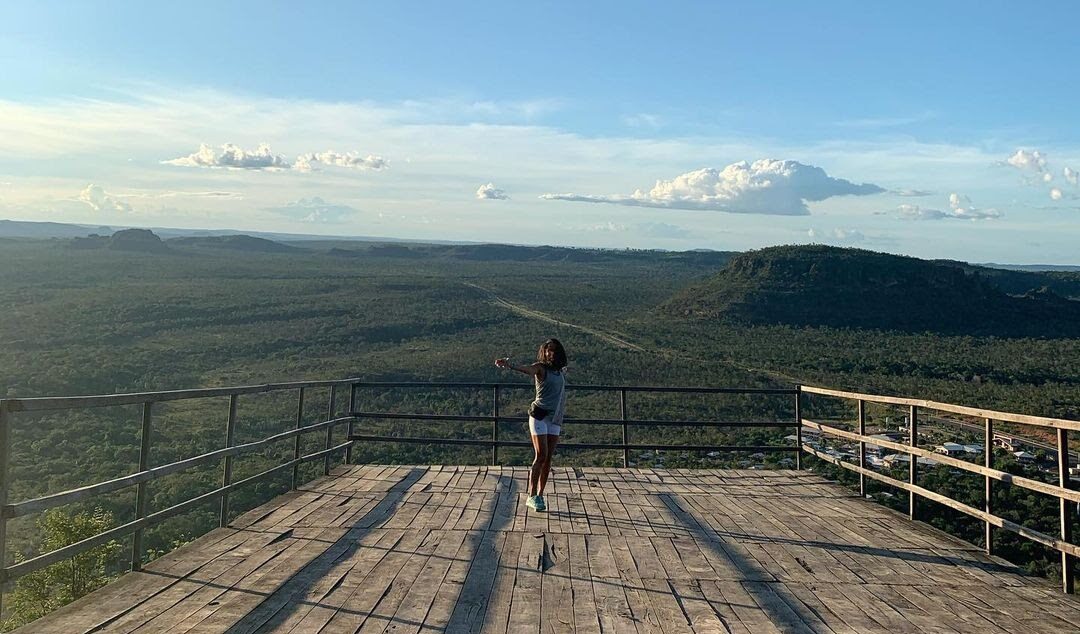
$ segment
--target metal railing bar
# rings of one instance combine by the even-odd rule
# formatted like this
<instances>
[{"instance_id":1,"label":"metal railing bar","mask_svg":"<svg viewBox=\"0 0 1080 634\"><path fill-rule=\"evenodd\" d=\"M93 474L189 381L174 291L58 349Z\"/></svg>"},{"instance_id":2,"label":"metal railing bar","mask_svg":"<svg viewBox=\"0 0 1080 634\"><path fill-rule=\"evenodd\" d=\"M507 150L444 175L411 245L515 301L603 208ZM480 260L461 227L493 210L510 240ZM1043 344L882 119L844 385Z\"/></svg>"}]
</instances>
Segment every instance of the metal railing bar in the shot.
<instances>
[{"instance_id":1,"label":"metal railing bar","mask_svg":"<svg viewBox=\"0 0 1080 634\"><path fill-rule=\"evenodd\" d=\"M212 501L235 489L269 477L278 472L291 467L296 463L308 462L320 459L331 453L344 450L353 443L346 442L334 447L303 456L298 460L291 460L260 473L200 495L163 510L150 514L143 518L115 527L97 535L4 568L5 578L9 579L20 577L62 560L67 559L129 533L152 526L192 508Z\"/></svg>"},{"instance_id":2,"label":"metal railing bar","mask_svg":"<svg viewBox=\"0 0 1080 634\"><path fill-rule=\"evenodd\" d=\"M767 445L678 445L636 444L581 443L563 442L558 445L559 449L600 449L621 450L625 448L631 450L658 450L701 451L720 451L769 452L795 452L800 450L796 446ZM486 446L513 447L533 447L530 441L489 440L452 438L411 437L403 437L363 434L350 437L353 441L386 442L417 444Z\"/></svg>"},{"instance_id":3,"label":"metal railing bar","mask_svg":"<svg viewBox=\"0 0 1080 634\"><path fill-rule=\"evenodd\" d=\"M257 441L214 451L112 480L4 506L2 510L3 518L13 518L39 512L81 500L87 497L115 491L144 482L159 478L203 464L214 462L228 456L234 456L254 451L266 445L296 436L346 422L349 416L322 422L291 430Z\"/></svg>"},{"instance_id":4,"label":"metal railing bar","mask_svg":"<svg viewBox=\"0 0 1080 634\"><path fill-rule=\"evenodd\" d=\"M275 383L247 386L208 388L102 395L12 398L5 399L11 412L25 412L113 406L226 396L253 394L301 388L338 387L350 385L367 388L448 388L490 389L496 387L511 389L534 389L531 383L434 383L412 382L363 382L354 377L348 379ZM566 389L593 391L617 391L625 389L630 392L723 394L746 394L789 395L797 393L793 388L733 388L585 385L568 384Z\"/></svg>"},{"instance_id":5,"label":"metal railing bar","mask_svg":"<svg viewBox=\"0 0 1080 634\"><path fill-rule=\"evenodd\" d=\"M565 389L581 391L616 391L625 390L629 392L725 394L754 394L777 395L793 395L797 391L792 388L726 388L686 386L636 386L573 384L568 383ZM534 384L521 382L507 383L472 383L450 382L437 383L419 382L368 382L358 381L357 386L364 388L394 388L491 389L498 387L505 389L534 389Z\"/></svg>"},{"instance_id":6,"label":"metal railing bar","mask_svg":"<svg viewBox=\"0 0 1080 634\"><path fill-rule=\"evenodd\" d=\"M1073 556L1080 556L1080 546L1065 542L1054 537L991 514L916 485L886 476L870 469L863 469L856 465L845 462L807 445L803 445L803 450L827 462L912 493L989 523L996 527L1010 531L1048 547Z\"/></svg>"},{"instance_id":7,"label":"metal railing bar","mask_svg":"<svg viewBox=\"0 0 1080 634\"><path fill-rule=\"evenodd\" d=\"M203 398L261 393L293 389L302 387L309 388L340 386L358 383L358 378L336 380L304 381L215 388L205 388L107 395L13 398L6 399L12 412L25 412L113 406Z\"/></svg>"},{"instance_id":8,"label":"metal railing bar","mask_svg":"<svg viewBox=\"0 0 1080 634\"><path fill-rule=\"evenodd\" d=\"M625 423L631 425L702 427L750 427L795 428L798 424L793 421L725 421L701 420L679 420L627 419L595 419L566 417L563 422L568 424L617 425ZM527 422L528 418L511 416L469 415L419 414L382 412L351 412L349 416L360 419L415 420L446 422Z\"/></svg>"}]
</instances>

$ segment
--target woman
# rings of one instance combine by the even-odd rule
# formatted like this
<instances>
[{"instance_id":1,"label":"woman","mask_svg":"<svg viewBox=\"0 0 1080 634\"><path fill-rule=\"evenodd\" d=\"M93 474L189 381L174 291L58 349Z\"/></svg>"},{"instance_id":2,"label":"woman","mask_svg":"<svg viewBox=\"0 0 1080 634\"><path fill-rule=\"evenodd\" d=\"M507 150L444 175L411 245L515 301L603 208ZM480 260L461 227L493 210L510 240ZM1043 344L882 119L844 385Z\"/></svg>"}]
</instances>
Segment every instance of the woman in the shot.
<instances>
[{"instance_id":1,"label":"woman","mask_svg":"<svg viewBox=\"0 0 1080 634\"><path fill-rule=\"evenodd\" d=\"M525 366L512 366L508 357L495 360L496 367L517 371L533 376L535 385L535 398L529 408L529 422L534 454L534 459L530 473L527 506L538 511L547 510L543 495L551 466L551 461L559 439L565 408L565 391L564 370L567 364L567 356L561 343L556 339L549 339L539 347L536 362Z\"/></svg>"}]
</instances>

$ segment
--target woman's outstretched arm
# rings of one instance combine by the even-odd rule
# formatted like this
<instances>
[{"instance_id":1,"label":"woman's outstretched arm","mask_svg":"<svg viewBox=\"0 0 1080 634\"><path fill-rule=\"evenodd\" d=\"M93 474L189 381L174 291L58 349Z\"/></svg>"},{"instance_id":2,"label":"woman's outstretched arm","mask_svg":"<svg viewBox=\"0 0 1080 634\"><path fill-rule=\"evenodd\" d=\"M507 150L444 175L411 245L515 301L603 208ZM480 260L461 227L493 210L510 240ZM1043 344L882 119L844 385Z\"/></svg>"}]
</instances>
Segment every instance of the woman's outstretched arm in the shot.
<instances>
[{"instance_id":1,"label":"woman's outstretched arm","mask_svg":"<svg viewBox=\"0 0 1080 634\"><path fill-rule=\"evenodd\" d=\"M544 376L544 367L541 363L537 362L528 365L516 366L510 363L509 357L494 360L496 367L507 369L523 373L532 376L538 376L542 379Z\"/></svg>"}]
</instances>

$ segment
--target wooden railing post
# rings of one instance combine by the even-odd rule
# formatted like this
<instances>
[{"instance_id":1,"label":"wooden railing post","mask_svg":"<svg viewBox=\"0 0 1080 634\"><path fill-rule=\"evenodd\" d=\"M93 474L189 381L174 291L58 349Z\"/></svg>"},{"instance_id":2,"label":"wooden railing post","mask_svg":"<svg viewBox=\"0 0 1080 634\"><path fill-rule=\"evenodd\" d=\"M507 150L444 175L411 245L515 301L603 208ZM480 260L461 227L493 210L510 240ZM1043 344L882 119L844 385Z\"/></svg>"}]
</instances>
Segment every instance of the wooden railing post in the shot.
<instances>
[{"instance_id":1,"label":"wooden railing post","mask_svg":"<svg viewBox=\"0 0 1080 634\"><path fill-rule=\"evenodd\" d=\"M497 384L493 389L493 407L492 436L491 459L491 466L498 466L498 437L500 388Z\"/></svg>"},{"instance_id":2,"label":"wooden railing post","mask_svg":"<svg viewBox=\"0 0 1080 634\"><path fill-rule=\"evenodd\" d=\"M917 420L918 414L918 410L917 406L911 405L909 413L909 443L911 447L917 447L918 443L918 424ZM909 454L909 483L913 485L917 485L917 456L913 454ZM909 491L909 518L915 520L917 515L916 511L917 501L917 494L913 491Z\"/></svg>"},{"instance_id":3,"label":"wooden railing post","mask_svg":"<svg viewBox=\"0 0 1080 634\"><path fill-rule=\"evenodd\" d=\"M988 469L993 469L993 420L990 418L984 418L984 466ZM992 502L992 478L988 475L984 477L984 510L988 515L993 513ZM993 526L988 520L984 524L984 530L985 552L989 555L993 554Z\"/></svg>"},{"instance_id":4,"label":"wooden railing post","mask_svg":"<svg viewBox=\"0 0 1080 634\"><path fill-rule=\"evenodd\" d=\"M0 399L0 614L3 608L2 601L3 589L7 585L8 577L6 569L7 561L7 543L6 539L7 525L7 516L2 512L8 502L10 467L10 435L11 415L7 401Z\"/></svg>"},{"instance_id":5,"label":"wooden railing post","mask_svg":"<svg viewBox=\"0 0 1080 634\"><path fill-rule=\"evenodd\" d=\"M350 385L349 407L347 413L350 415L356 411L356 400L358 389L358 385L354 383ZM353 458L353 444L350 443L346 449L345 464L352 464ZM347 424L347 434L350 439L354 432L354 419L350 418Z\"/></svg>"},{"instance_id":6,"label":"wooden railing post","mask_svg":"<svg viewBox=\"0 0 1080 634\"><path fill-rule=\"evenodd\" d=\"M300 464L297 462L301 456L301 440L302 434L297 434L294 438L294 445L293 458L294 464L292 468L291 481L290 486L291 490L296 490L298 485L299 471ZM303 415L305 395L305 387L300 387L298 392L296 416L295 421L295 429L301 429L303 422Z\"/></svg>"},{"instance_id":7,"label":"wooden railing post","mask_svg":"<svg viewBox=\"0 0 1080 634\"><path fill-rule=\"evenodd\" d=\"M225 448L232 447L234 443L236 418L237 414L238 395L230 395L229 411L226 428ZM228 524L229 508L230 499L229 492L225 490L220 500L220 511L219 526L223 527ZM222 487L228 486L231 482L233 460L233 456L226 456L224 459L222 481Z\"/></svg>"},{"instance_id":8,"label":"wooden railing post","mask_svg":"<svg viewBox=\"0 0 1080 634\"><path fill-rule=\"evenodd\" d=\"M802 422L801 385L795 385L795 409L794 413L796 429L796 443L798 450L795 455L795 466L796 470L801 470L802 466L803 440L802 428L803 428Z\"/></svg>"},{"instance_id":9,"label":"wooden railing post","mask_svg":"<svg viewBox=\"0 0 1080 634\"><path fill-rule=\"evenodd\" d=\"M147 470L149 463L152 411L152 402L143 403L141 425L141 437L138 468L139 472ZM141 569L143 554L143 541L144 529L140 528L134 531L133 535L130 570L136 571ZM135 519L140 520L146 516L146 510L148 491L148 482L139 482L137 488L135 510Z\"/></svg>"},{"instance_id":10,"label":"wooden railing post","mask_svg":"<svg viewBox=\"0 0 1080 634\"><path fill-rule=\"evenodd\" d=\"M330 391L326 421L333 420L336 408L336 395L337 385L332 385ZM326 430L325 450L330 450L333 446L333 425L327 425ZM329 453L324 456L324 475L329 475L331 466L331 456Z\"/></svg>"},{"instance_id":11,"label":"wooden railing post","mask_svg":"<svg viewBox=\"0 0 1080 634\"><path fill-rule=\"evenodd\" d=\"M1058 440L1058 456L1059 486L1063 488L1069 488L1069 465L1068 442L1068 430L1059 428L1057 432ZM1072 534L1071 519L1068 509L1068 500L1059 497L1060 523L1060 535L1063 542L1072 543ZM1073 589L1074 574L1072 558L1069 554L1061 552L1062 581L1063 593L1073 594Z\"/></svg>"},{"instance_id":12,"label":"wooden railing post","mask_svg":"<svg viewBox=\"0 0 1080 634\"><path fill-rule=\"evenodd\" d=\"M627 396L626 389L620 389L620 412L622 423L623 467L629 467L628 429L627 418Z\"/></svg>"},{"instance_id":13,"label":"wooden railing post","mask_svg":"<svg viewBox=\"0 0 1080 634\"><path fill-rule=\"evenodd\" d=\"M857 404L858 432L861 438L866 436L866 426L865 403L864 399L858 399ZM859 465L860 469L866 469L866 443L862 440L859 441ZM866 494L866 478L864 473L859 472L859 485L860 495L865 498Z\"/></svg>"}]
</instances>

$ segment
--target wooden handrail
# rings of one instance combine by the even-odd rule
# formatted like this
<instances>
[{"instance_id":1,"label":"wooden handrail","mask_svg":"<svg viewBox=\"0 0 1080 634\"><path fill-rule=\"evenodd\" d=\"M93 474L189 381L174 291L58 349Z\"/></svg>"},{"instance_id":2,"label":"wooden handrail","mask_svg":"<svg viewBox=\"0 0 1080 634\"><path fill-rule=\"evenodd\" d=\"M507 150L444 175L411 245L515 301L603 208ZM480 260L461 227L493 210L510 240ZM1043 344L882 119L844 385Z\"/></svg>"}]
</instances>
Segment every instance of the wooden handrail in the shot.
<instances>
[{"instance_id":1,"label":"wooden handrail","mask_svg":"<svg viewBox=\"0 0 1080 634\"><path fill-rule=\"evenodd\" d=\"M998 421L1073 431L1080 431L1080 421L1056 418L1011 413L952 404L920 399L885 396L852 392L809 386L801 386L801 392L891 405L912 406L964 415L982 419L988 418Z\"/></svg>"},{"instance_id":2,"label":"wooden handrail","mask_svg":"<svg viewBox=\"0 0 1080 634\"><path fill-rule=\"evenodd\" d=\"M993 550L993 528L1005 529L1061 552L1062 590L1067 593L1073 593L1073 558L1080 556L1080 548L1072 543L1072 518L1066 502L1080 503L1080 491L1069 489L1068 448L1068 431L1080 431L1080 421L1003 412L920 399L884 396L802 385L800 392L852 400L857 402L859 434L802 418L802 425L828 435L859 443L859 465L853 465L805 444L803 449L814 456L859 474L860 490L865 493L865 478L869 477L909 492L909 512L911 519L916 519L916 501L919 497L934 501L981 520L985 523L985 549L989 555ZM1054 429L1057 434L1058 485L1055 485L994 469L992 463L994 421ZM979 465L917 447L918 412L921 408L984 419L984 465ZM1059 502L1059 537L1054 537L1001 518L991 512L992 485L994 481L1003 482L1057 498ZM978 509L916 485L917 464L920 457L934 460L939 463L984 476L984 509ZM909 445L865 435L865 406L867 402L910 407ZM865 464L865 444L888 448L910 456L908 482L903 482L867 468Z\"/></svg>"}]
</instances>

